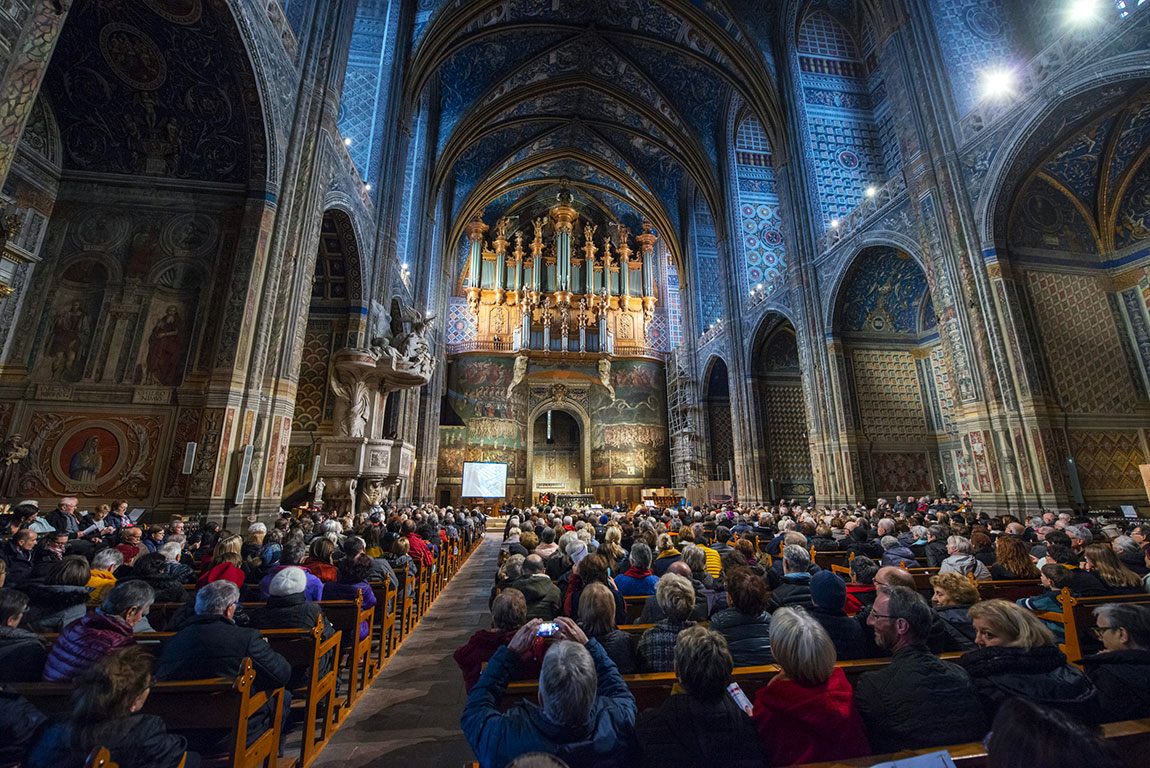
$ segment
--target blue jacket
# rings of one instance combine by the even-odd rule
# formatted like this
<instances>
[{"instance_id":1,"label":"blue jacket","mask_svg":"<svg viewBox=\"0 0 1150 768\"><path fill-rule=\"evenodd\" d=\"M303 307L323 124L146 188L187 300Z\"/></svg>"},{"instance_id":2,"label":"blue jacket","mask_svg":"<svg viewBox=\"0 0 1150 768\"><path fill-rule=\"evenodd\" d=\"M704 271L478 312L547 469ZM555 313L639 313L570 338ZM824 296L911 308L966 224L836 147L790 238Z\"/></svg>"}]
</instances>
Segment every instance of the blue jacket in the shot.
<instances>
[{"instance_id":1,"label":"blue jacket","mask_svg":"<svg viewBox=\"0 0 1150 768\"><path fill-rule=\"evenodd\" d=\"M656 585L659 577L652 573L643 578L635 578L622 574L614 577L615 583L619 594L625 597L646 596L654 594Z\"/></svg>"},{"instance_id":2,"label":"blue jacket","mask_svg":"<svg viewBox=\"0 0 1150 768\"><path fill-rule=\"evenodd\" d=\"M591 639L586 646L596 667L598 679L597 695L586 723L573 727L551 723L537 704L525 701L503 714L499 709L500 701L519 663L519 657L506 646L500 647L488 663L475 687L471 691L461 719L461 727L482 768L501 768L517 756L531 752L553 753L573 768L621 768L626 765L628 747L632 739L637 705L617 669L597 640Z\"/></svg>"}]
</instances>

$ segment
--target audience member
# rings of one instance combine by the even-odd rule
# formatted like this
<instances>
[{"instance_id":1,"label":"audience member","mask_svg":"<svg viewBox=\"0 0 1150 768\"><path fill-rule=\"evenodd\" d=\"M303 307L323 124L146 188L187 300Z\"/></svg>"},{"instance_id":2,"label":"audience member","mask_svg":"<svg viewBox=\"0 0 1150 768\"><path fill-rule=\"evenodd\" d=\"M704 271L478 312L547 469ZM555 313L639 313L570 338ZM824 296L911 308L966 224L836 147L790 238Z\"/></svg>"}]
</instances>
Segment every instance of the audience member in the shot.
<instances>
[{"instance_id":1,"label":"audience member","mask_svg":"<svg viewBox=\"0 0 1150 768\"><path fill-rule=\"evenodd\" d=\"M1105 544L1089 544L1084 549L1084 568L1104 584L1107 594L1117 595L1122 594L1136 594L1145 592L1142 578L1124 565L1111 547Z\"/></svg>"},{"instance_id":2,"label":"audience member","mask_svg":"<svg viewBox=\"0 0 1150 768\"><path fill-rule=\"evenodd\" d=\"M0 765L4 768L18 768L24 765L28 749L37 740L48 721L45 715L18 692L7 687L0 686Z\"/></svg>"},{"instance_id":3,"label":"audience member","mask_svg":"<svg viewBox=\"0 0 1150 768\"><path fill-rule=\"evenodd\" d=\"M661 578L656 588L655 598L664 617L643 633L637 645L637 653L640 669L645 672L673 672L675 645L678 633L695 623L688 619L695 607L695 591L687 578L674 573L669 573Z\"/></svg>"},{"instance_id":4,"label":"audience member","mask_svg":"<svg viewBox=\"0 0 1150 768\"><path fill-rule=\"evenodd\" d=\"M264 607L251 612L249 626L259 629L296 629L311 630L321 621L323 628L321 638L327 641L334 633L334 628L324 615L319 603L306 600L305 593L308 573L302 567L290 566L277 571L269 585L269 596ZM295 689L307 684L310 678L310 664L292 667L292 673L288 688ZM320 672L321 676L329 671L334 660L329 656L323 660Z\"/></svg>"},{"instance_id":5,"label":"audience member","mask_svg":"<svg viewBox=\"0 0 1150 768\"><path fill-rule=\"evenodd\" d=\"M893 535L882 536L880 540L883 551L880 565L905 568L918 567L919 565L914 553L907 546L903 544Z\"/></svg>"},{"instance_id":6,"label":"audience member","mask_svg":"<svg viewBox=\"0 0 1150 768\"><path fill-rule=\"evenodd\" d=\"M333 555L337 547L330 539L323 537L318 537L312 541L309 550L309 557L303 561L302 566L323 582L327 583L335 581L338 577L338 570L333 562Z\"/></svg>"},{"instance_id":7,"label":"audience member","mask_svg":"<svg viewBox=\"0 0 1150 768\"><path fill-rule=\"evenodd\" d=\"M800 608L782 608L772 616L771 641L775 661L783 670L755 695L753 719L761 739L774 764L782 766L800 763L846 759L870 754L870 748L861 717L856 707L852 688L842 669L835 666L836 658L834 646L822 625Z\"/></svg>"},{"instance_id":8,"label":"audience member","mask_svg":"<svg viewBox=\"0 0 1150 768\"><path fill-rule=\"evenodd\" d=\"M885 668L860 675L855 688L855 702L866 726L869 740L875 754L981 740L986 731L985 713L967 673L957 665L942 660L925 645L932 624L932 611L920 594L908 588L881 586L867 621L873 627L877 644L893 653L891 661Z\"/></svg>"},{"instance_id":9,"label":"audience member","mask_svg":"<svg viewBox=\"0 0 1150 768\"><path fill-rule=\"evenodd\" d=\"M1092 632L1103 645L1103 651L1084 657L1081 661L1084 672L1098 690L1104 722L1150 717L1150 607L1134 604L1111 603L1094 608L1096 625Z\"/></svg>"},{"instance_id":10,"label":"audience member","mask_svg":"<svg viewBox=\"0 0 1150 768\"><path fill-rule=\"evenodd\" d=\"M963 655L960 662L971 678L989 721L1004 701L1012 697L1021 697L1038 704L1057 709L1086 722L1098 720L1098 694L1090 680L1068 664L1065 656L1054 643L1053 633L1030 612L1012 602L1001 600L989 600L977 603L968 610L976 633L975 643L980 647Z\"/></svg>"},{"instance_id":11,"label":"audience member","mask_svg":"<svg viewBox=\"0 0 1150 768\"><path fill-rule=\"evenodd\" d=\"M1027 544L1019 537L1008 535L1003 535L997 540L996 562L990 566L991 579L998 580L1008 580L1035 579L1039 578L1038 570L1030 556Z\"/></svg>"},{"instance_id":12,"label":"audience member","mask_svg":"<svg viewBox=\"0 0 1150 768\"><path fill-rule=\"evenodd\" d=\"M696 583L691 577L691 572L689 566L680 560L669 566L667 573L683 577L691 584L695 597L695 603L689 618L693 621L706 621L709 613L709 608L707 596L700 588L696 588ZM638 624L652 624L666 618L655 593L647 597L644 603Z\"/></svg>"},{"instance_id":13,"label":"audience member","mask_svg":"<svg viewBox=\"0 0 1150 768\"><path fill-rule=\"evenodd\" d=\"M1006 701L999 710L986 741L988 752L987 768L1100 768L1124 768L1129 764L1117 756L1113 748L1098 734L1062 712L1044 707L1021 698L1013 698Z\"/></svg>"},{"instance_id":14,"label":"audience member","mask_svg":"<svg viewBox=\"0 0 1150 768\"><path fill-rule=\"evenodd\" d=\"M0 588L0 683L40 681L50 644L40 635L19 626L28 606L28 598L24 593L12 588Z\"/></svg>"},{"instance_id":15,"label":"audience member","mask_svg":"<svg viewBox=\"0 0 1150 768\"><path fill-rule=\"evenodd\" d=\"M120 648L135 644L134 628L147 616L154 599L152 588L144 581L127 581L118 584L109 592L100 608L90 611L81 619L66 626L52 646L43 671L43 679L48 682L65 682Z\"/></svg>"},{"instance_id":16,"label":"audience member","mask_svg":"<svg viewBox=\"0 0 1150 768\"><path fill-rule=\"evenodd\" d=\"M765 764L763 752L750 719L727 693L734 664L723 635L700 626L694 626L680 632L676 641L674 671L683 693L673 694L657 707L643 711L635 724L635 748L638 758L632 763L649 768L704 765L721 754L724 765L732 767L761 768Z\"/></svg>"},{"instance_id":17,"label":"audience member","mask_svg":"<svg viewBox=\"0 0 1150 768\"><path fill-rule=\"evenodd\" d=\"M495 598L491 609L494 628L490 630L480 630L474 633L465 645L456 650L453 657L462 672L466 690L470 692L478 681L484 664L488 662L498 649L508 643L519 629L527 623L525 601L522 593L515 589L506 589ZM537 672L542 655L542 639L530 653L525 653L525 665L530 666L533 662Z\"/></svg>"},{"instance_id":18,"label":"audience member","mask_svg":"<svg viewBox=\"0 0 1150 768\"><path fill-rule=\"evenodd\" d=\"M852 660L865 658L865 637L861 627L856 620L848 616L844 610L846 598L846 585L839 576L829 571L822 571L813 576L810 583L811 605L809 612L824 629L832 642L839 660Z\"/></svg>"},{"instance_id":19,"label":"audience member","mask_svg":"<svg viewBox=\"0 0 1150 768\"><path fill-rule=\"evenodd\" d=\"M545 621L550 621L561 611L561 598L558 587L547 577L545 560L537 554L532 553L523 561L520 578L510 583L507 587L521 591L527 603L527 619L539 618Z\"/></svg>"},{"instance_id":20,"label":"audience member","mask_svg":"<svg viewBox=\"0 0 1150 768\"><path fill-rule=\"evenodd\" d=\"M12 538L3 544L0 548L0 554L6 562L7 569L6 583L10 586L19 586L31 576L34 565L33 560L33 552L37 545L39 534L35 531L24 528L16 531Z\"/></svg>"},{"instance_id":21,"label":"audience member","mask_svg":"<svg viewBox=\"0 0 1150 768\"><path fill-rule=\"evenodd\" d=\"M514 758L529 751L553 754L573 768L621 768L628 765L627 750L632 741L636 710L634 699L613 663L596 640L590 640L570 618L558 616L559 638L547 651L539 677L539 704L529 703L501 713L498 704L522 657L531 651L540 622L537 618L521 627L509 644L497 650L469 695L460 725L482 768L501 768Z\"/></svg>"},{"instance_id":22,"label":"audience member","mask_svg":"<svg viewBox=\"0 0 1150 768\"><path fill-rule=\"evenodd\" d=\"M653 595L659 577L652 572L652 552L646 543L638 542L632 546L629 555L630 567L623 573L615 577L615 583L620 594L625 597Z\"/></svg>"},{"instance_id":23,"label":"audience member","mask_svg":"<svg viewBox=\"0 0 1150 768\"><path fill-rule=\"evenodd\" d=\"M373 608L378 604L375 594L367 580L372 570L372 559L363 551L353 557L345 557L339 561L337 580L324 583L323 600L342 600L355 601L357 597L361 599L361 608L365 610ZM371 633L370 621L365 620L360 623L358 639L363 640Z\"/></svg>"},{"instance_id":24,"label":"audience member","mask_svg":"<svg viewBox=\"0 0 1150 768\"><path fill-rule=\"evenodd\" d=\"M631 635L617 627L616 601L614 595L605 584L596 582L589 585L582 591L579 604L579 625L587 636L597 640L615 664L621 674L631 674L637 672L638 668Z\"/></svg>"},{"instance_id":25,"label":"audience member","mask_svg":"<svg viewBox=\"0 0 1150 768\"><path fill-rule=\"evenodd\" d=\"M767 610L772 613L782 607L811 606L810 586L812 577L809 569L811 565L809 551L799 544L786 544L783 549L782 560L783 576L780 584L771 593L768 603Z\"/></svg>"},{"instance_id":26,"label":"audience member","mask_svg":"<svg viewBox=\"0 0 1150 768\"><path fill-rule=\"evenodd\" d=\"M769 593L764 580L746 567L736 567L729 572L726 579L728 607L710 616L710 629L721 634L725 639L735 667L769 664L771 660L770 636L771 614L766 610L769 599Z\"/></svg>"},{"instance_id":27,"label":"audience member","mask_svg":"<svg viewBox=\"0 0 1150 768\"><path fill-rule=\"evenodd\" d=\"M29 606L24 623L28 629L42 633L56 633L69 623L84 617L91 588L87 586L91 574L87 559L79 555L69 555L54 566L43 583L28 582L22 586L29 598Z\"/></svg>"},{"instance_id":28,"label":"audience member","mask_svg":"<svg viewBox=\"0 0 1150 768\"><path fill-rule=\"evenodd\" d=\"M100 605L106 595L117 583L116 571L122 567L124 563L123 554L114 547L106 547L95 554L91 561L89 580L87 585L91 588L88 601L88 607L94 607Z\"/></svg>"},{"instance_id":29,"label":"audience member","mask_svg":"<svg viewBox=\"0 0 1150 768\"><path fill-rule=\"evenodd\" d=\"M847 597L844 608L848 614L853 616L865 606L873 605L876 594L874 579L880 567L871 558L860 555L849 560L849 568L852 580L846 584Z\"/></svg>"},{"instance_id":30,"label":"audience member","mask_svg":"<svg viewBox=\"0 0 1150 768\"><path fill-rule=\"evenodd\" d=\"M931 576L930 583L933 588L932 602L936 615L941 618L949 640L946 647L948 651L974 650L976 633L968 613L971 606L980 601L980 596L976 585L967 577L954 572L946 572Z\"/></svg>"},{"instance_id":31,"label":"audience member","mask_svg":"<svg viewBox=\"0 0 1150 768\"><path fill-rule=\"evenodd\" d=\"M660 533L657 538L656 548L658 552L657 556L651 570L656 576L661 578L667 571L671 564L681 559L681 551L675 547L675 541L670 534L664 533Z\"/></svg>"},{"instance_id":32,"label":"audience member","mask_svg":"<svg viewBox=\"0 0 1150 768\"><path fill-rule=\"evenodd\" d=\"M56 768L82 765L95 746L108 749L111 759L122 768L195 768L200 762L197 753L187 751L188 745L183 737L169 733L163 720L157 716L140 714L153 683L151 654L137 646L115 651L82 673L74 682L72 714L68 720L49 727L29 752L27 768Z\"/></svg>"},{"instance_id":33,"label":"audience member","mask_svg":"<svg viewBox=\"0 0 1150 768\"><path fill-rule=\"evenodd\" d=\"M941 564L939 572L944 573L952 572L964 575L971 575L978 581L991 580L991 574L986 565L974 556L974 549L970 539L962 536L950 536L947 541L948 556Z\"/></svg>"}]
</instances>

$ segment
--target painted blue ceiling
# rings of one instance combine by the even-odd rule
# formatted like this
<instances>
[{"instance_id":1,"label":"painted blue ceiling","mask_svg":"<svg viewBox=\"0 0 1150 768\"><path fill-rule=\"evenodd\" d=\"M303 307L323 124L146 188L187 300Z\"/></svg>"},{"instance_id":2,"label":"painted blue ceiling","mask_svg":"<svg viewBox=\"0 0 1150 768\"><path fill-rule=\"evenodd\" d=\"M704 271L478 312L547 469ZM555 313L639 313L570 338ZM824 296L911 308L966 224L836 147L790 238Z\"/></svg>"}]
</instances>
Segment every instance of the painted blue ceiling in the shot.
<instances>
[{"instance_id":1,"label":"painted blue ceiling","mask_svg":"<svg viewBox=\"0 0 1150 768\"><path fill-rule=\"evenodd\" d=\"M877 247L867 249L858 255L839 292L836 326L841 331L891 334L920 334L930 330L938 324L933 308L923 306L931 303L924 272L913 258L892 248Z\"/></svg>"}]
</instances>

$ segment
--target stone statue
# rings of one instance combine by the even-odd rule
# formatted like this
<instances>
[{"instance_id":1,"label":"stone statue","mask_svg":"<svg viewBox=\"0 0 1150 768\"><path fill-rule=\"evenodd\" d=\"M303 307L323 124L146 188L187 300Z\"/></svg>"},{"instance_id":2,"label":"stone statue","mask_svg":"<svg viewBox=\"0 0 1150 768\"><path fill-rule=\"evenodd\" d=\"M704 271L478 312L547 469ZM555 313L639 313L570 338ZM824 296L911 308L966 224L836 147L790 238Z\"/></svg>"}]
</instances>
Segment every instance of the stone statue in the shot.
<instances>
[{"instance_id":1,"label":"stone statue","mask_svg":"<svg viewBox=\"0 0 1150 768\"><path fill-rule=\"evenodd\" d=\"M360 492L360 499L359 512L370 512L382 507L385 497L385 490L382 481L374 479L369 479L364 481L363 486Z\"/></svg>"},{"instance_id":2,"label":"stone statue","mask_svg":"<svg viewBox=\"0 0 1150 768\"><path fill-rule=\"evenodd\" d=\"M365 437L370 408L370 393L366 382L360 377L341 371L337 368L333 373L329 383L332 390L339 400L337 404L337 428L341 436L357 438Z\"/></svg>"},{"instance_id":3,"label":"stone statue","mask_svg":"<svg viewBox=\"0 0 1150 768\"><path fill-rule=\"evenodd\" d=\"M22 435L14 434L0 444L0 497L11 497L19 494L19 484L24 472L24 463L29 454L29 448L25 443Z\"/></svg>"},{"instance_id":4,"label":"stone statue","mask_svg":"<svg viewBox=\"0 0 1150 768\"><path fill-rule=\"evenodd\" d=\"M506 390L506 397L510 399L516 387L523 381L527 374L528 362L528 356L524 354L516 357L514 364L513 377Z\"/></svg>"},{"instance_id":5,"label":"stone statue","mask_svg":"<svg viewBox=\"0 0 1150 768\"><path fill-rule=\"evenodd\" d=\"M322 507L323 501L323 496L326 485L324 480L321 476L317 481L314 487L313 501L313 505L317 507Z\"/></svg>"},{"instance_id":6,"label":"stone statue","mask_svg":"<svg viewBox=\"0 0 1150 768\"><path fill-rule=\"evenodd\" d=\"M611 362L606 356L599 360L598 366L599 380L601 384L608 392L613 403L616 399L615 388L610 384L611 370Z\"/></svg>"}]
</instances>

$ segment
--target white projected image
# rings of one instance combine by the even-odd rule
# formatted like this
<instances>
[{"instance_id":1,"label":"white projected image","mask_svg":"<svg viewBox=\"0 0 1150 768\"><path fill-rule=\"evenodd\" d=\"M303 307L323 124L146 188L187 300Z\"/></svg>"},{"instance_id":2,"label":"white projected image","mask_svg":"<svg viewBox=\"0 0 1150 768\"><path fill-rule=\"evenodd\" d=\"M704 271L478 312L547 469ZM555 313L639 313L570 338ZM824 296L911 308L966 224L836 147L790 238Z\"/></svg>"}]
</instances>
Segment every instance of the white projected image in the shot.
<instances>
[{"instance_id":1,"label":"white projected image","mask_svg":"<svg viewBox=\"0 0 1150 768\"><path fill-rule=\"evenodd\" d=\"M503 463L473 462L465 462L463 469L462 497L503 498L506 494L507 464Z\"/></svg>"}]
</instances>

